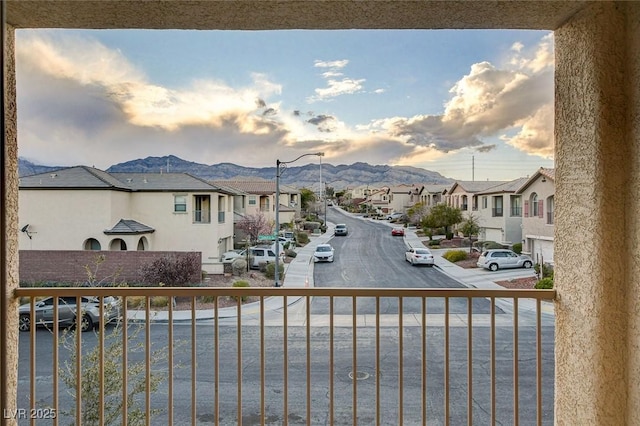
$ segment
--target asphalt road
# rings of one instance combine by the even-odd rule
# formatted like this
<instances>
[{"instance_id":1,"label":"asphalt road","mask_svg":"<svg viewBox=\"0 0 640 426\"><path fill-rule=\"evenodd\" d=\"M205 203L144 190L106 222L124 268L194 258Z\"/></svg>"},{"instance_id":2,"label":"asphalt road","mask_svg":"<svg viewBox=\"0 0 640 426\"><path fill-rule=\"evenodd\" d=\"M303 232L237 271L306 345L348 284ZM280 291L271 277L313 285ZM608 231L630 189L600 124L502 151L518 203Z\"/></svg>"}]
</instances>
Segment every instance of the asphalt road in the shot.
<instances>
[{"instance_id":1,"label":"asphalt road","mask_svg":"<svg viewBox=\"0 0 640 426\"><path fill-rule=\"evenodd\" d=\"M333 263L316 263L314 267L314 287L361 288L465 288L460 283L444 274L434 267L420 266L411 266L404 258L406 248L402 237L391 236L391 229L387 224L371 220L364 220L345 214L338 209L328 208L327 213L329 222L347 224L350 233L346 236L336 236L329 242L335 248L335 259ZM374 298L362 298L357 301L357 314L376 314L376 309ZM334 313L351 315L352 305L351 299L334 298ZM455 298L450 300L449 309L451 314L467 314L467 298ZM398 300L393 298L380 300L380 314L398 314ZM311 309L311 314L326 314L329 310L329 298L314 298ZM445 312L445 304L443 299L428 299L426 308L428 313L441 314ZM403 299L403 313L420 313L422 303L420 299ZM490 314L490 303L484 299L473 300L472 312L478 314ZM497 307L496 314L504 313Z\"/></svg>"}]
</instances>

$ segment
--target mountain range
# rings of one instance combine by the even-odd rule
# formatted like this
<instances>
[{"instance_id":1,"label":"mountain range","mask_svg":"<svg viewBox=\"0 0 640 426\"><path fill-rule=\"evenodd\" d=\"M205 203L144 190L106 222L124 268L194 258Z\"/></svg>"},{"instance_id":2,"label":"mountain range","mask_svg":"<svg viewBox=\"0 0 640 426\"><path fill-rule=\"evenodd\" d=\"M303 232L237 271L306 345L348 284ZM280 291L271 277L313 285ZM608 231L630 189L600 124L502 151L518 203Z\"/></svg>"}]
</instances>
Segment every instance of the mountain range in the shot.
<instances>
[{"instance_id":1,"label":"mountain range","mask_svg":"<svg viewBox=\"0 0 640 426\"><path fill-rule=\"evenodd\" d=\"M332 165L324 162L321 167L318 163L295 166L280 166L280 182L291 186L312 188L318 186L322 175L322 182L338 190L350 187L365 185L377 186L407 184L452 184L454 180L443 176L439 173L420 168L405 166L371 165L367 163L359 162L349 165ZM230 163L223 163L208 165L184 160L172 155L160 157L150 157L128 161L110 166L106 172L147 172L151 173L170 172L184 172L206 180L228 180L248 178L274 180L276 176L276 167L254 168L241 166ZM46 166L38 165L19 157L19 175L24 176L54 171L65 167Z\"/></svg>"}]
</instances>

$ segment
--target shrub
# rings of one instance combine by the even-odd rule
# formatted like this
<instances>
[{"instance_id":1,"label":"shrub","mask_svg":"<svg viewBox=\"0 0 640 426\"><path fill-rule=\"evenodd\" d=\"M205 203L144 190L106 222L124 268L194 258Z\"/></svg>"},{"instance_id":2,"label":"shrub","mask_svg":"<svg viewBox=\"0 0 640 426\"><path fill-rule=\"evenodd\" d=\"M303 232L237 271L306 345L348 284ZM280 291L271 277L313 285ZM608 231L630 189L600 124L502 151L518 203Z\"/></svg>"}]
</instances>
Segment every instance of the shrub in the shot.
<instances>
[{"instance_id":1,"label":"shrub","mask_svg":"<svg viewBox=\"0 0 640 426\"><path fill-rule=\"evenodd\" d=\"M514 245L513 243L512 249L515 253L520 254L521 254L522 250L522 243L515 243Z\"/></svg>"},{"instance_id":2,"label":"shrub","mask_svg":"<svg viewBox=\"0 0 640 426\"><path fill-rule=\"evenodd\" d=\"M165 296L155 296L151 298L150 303L151 307L156 307L156 308L160 307L164 307L168 306L169 300L169 298Z\"/></svg>"},{"instance_id":3,"label":"shrub","mask_svg":"<svg viewBox=\"0 0 640 426\"><path fill-rule=\"evenodd\" d=\"M250 287L249 283L246 281L241 280L239 281L235 281L232 285L232 287L236 288L245 287ZM246 301L247 297L248 296L241 296L241 298L242 302ZM232 297L236 300L238 300L238 297L234 297L236 296Z\"/></svg>"},{"instance_id":4,"label":"shrub","mask_svg":"<svg viewBox=\"0 0 640 426\"><path fill-rule=\"evenodd\" d=\"M266 265L264 273L267 278L274 279L275 277L275 263L270 263ZM281 261L279 264L279 279L282 280L284 276L284 265Z\"/></svg>"},{"instance_id":5,"label":"shrub","mask_svg":"<svg viewBox=\"0 0 640 426\"><path fill-rule=\"evenodd\" d=\"M465 250L450 250L446 252L445 252L443 256L443 258L444 258L450 262L454 263L462 260L466 260L468 255L467 251Z\"/></svg>"},{"instance_id":6,"label":"shrub","mask_svg":"<svg viewBox=\"0 0 640 426\"><path fill-rule=\"evenodd\" d=\"M554 273L553 268L548 264L543 264L542 267L542 278L549 278L553 279ZM540 263L535 263L534 268L535 272L539 277L541 272L540 269Z\"/></svg>"},{"instance_id":7,"label":"shrub","mask_svg":"<svg viewBox=\"0 0 640 426\"><path fill-rule=\"evenodd\" d=\"M536 288L534 289L553 289L553 285L554 283L553 278L547 277L543 278L536 283L534 287Z\"/></svg>"},{"instance_id":8,"label":"shrub","mask_svg":"<svg viewBox=\"0 0 640 426\"><path fill-rule=\"evenodd\" d=\"M244 258L240 257L234 259L231 264L232 272L233 276L238 276L242 275L246 270L247 272L247 262Z\"/></svg>"},{"instance_id":9,"label":"shrub","mask_svg":"<svg viewBox=\"0 0 640 426\"><path fill-rule=\"evenodd\" d=\"M157 259L145 265L141 269L141 276L144 282L158 285L160 282L167 286L177 286L186 285L192 282L195 277L200 277L200 266L194 256L186 255L176 256L178 255L168 255Z\"/></svg>"},{"instance_id":10,"label":"shrub","mask_svg":"<svg viewBox=\"0 0 640 426\"><path fill-rule=\"evenodd\" d=\"M320 222L312 221L308 221L303 223L303 229L306 230L310 230L319 229L321 225Z\"/></svg>"},{"instance_id":11,"label":"shrub","mask_svg":"<svg viewBox=\"0 0 640 426\"><path fill-rule=\"evenodd\" d=\"M305 232L299 232L297 233L296 234L296 240L301 244L307 244L309 241L309 237L307 233Z\"/></svg>"},{"instance_id":12,"label":"shrub","mask_svg":"<svg viewBox=\"0 0 640 426\"><path fill-rule=\"evenodd\" d=\"M145 303L145 297L143 296L129 296L131 297L127 297L127 307L130 308L139 308L144 307Z\"/></svg>"},{"instance_id":13,"label":"shrub","mask_svg":"<svg viewBox=\"0 0 640 426\"><path fill-rule=\"evenodd\" d=\"M431 246L439 246L439 245L442 240L440 239L435 239L437 240L432 240L428 241L428 245Z\"/></svg>"},{"instance_id":14,"label":"shrub","mask_svg":"<svg viewBox=\"0 0 640 426\"><path fill-rule=\"evenodd\" d=\"M217 297L212 295L205 295L207 296L202 296L200 297L200 301L203 303L215 303Z\"/></svg>"},{"instance_id":15,"label":"shrub","mask_svg":"<svg viewBox=\"0 0 640 426\"><path fill-rule=\"evenodd\" d=\"M297 257L297 252L296 252L293 250L286 250L285 254L286 254L287 257L291 257L293 258Z\"/></svg>"},{"instance_id":16,"label":"shrub","mask_svg":"<svg viewBox=\"0 0 640 426\"><path fill-rule=\"evenodd\" d=\"M446 235L446 239L449 240L453 239L453 235L455 235L451 232L447 232Z\"/></svg>"}]
</instances>

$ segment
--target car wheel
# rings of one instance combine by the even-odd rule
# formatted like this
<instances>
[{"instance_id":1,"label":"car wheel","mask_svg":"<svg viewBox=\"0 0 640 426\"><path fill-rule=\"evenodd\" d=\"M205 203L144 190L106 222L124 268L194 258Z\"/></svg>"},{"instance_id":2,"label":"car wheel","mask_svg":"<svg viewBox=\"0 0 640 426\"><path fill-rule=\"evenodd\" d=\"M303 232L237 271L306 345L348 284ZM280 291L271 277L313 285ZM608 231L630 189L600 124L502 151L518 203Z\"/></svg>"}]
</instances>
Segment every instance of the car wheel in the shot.
<instances>
[{"instance_id":1,"label":"car wheel","mask_svg":"<svg viewBox=\"0 0 640 426\"><path fill-rule=\"evenodd\" d=\"M411 259L410 262L411 265L414 266L415 266L415 263L413 259Z\"/></svg>"},{"instance_id":2,"label":"car wheel","mask_svg":"<svg viewBox=\"0 0 640 426\"><path fill-rule=\"evenodd\" d=\"M524 265L524 268L528 269L532 267L532 262L528 261L525 261L523 267Z\"/></svg>"},{"instance_id":3,"label":"car wheel","mask_svg":"<svg viewBox=\"0 0 640 426\"><path fill-rule=\"evenodd\" d=\"M30 326L31 322L30 315L20 315L19 320L19 330L23 332L29 331L31 327Z\"/></svg>"},{"instance_id":4,"label":"car wheel","mask_svg":"<svg viewBox=\"0 0 640 426\"><path fill-rule=\"evenodd\" d=\"M498 270L498 265L494 263L492 263L491 265L490 263L489 269L494 272Z\"/></svg>"},{"instance_id":5,"label":"car wheel","mask_svg":"<svg viewBox=\"0 0 640 426\"><path fill-rule=\"evenodd\" d=\"M93 321L89 315L85 314L82 318L81 323L81 331L84 332L91 330L94 326Z\"/></svg>"}]
</instances>

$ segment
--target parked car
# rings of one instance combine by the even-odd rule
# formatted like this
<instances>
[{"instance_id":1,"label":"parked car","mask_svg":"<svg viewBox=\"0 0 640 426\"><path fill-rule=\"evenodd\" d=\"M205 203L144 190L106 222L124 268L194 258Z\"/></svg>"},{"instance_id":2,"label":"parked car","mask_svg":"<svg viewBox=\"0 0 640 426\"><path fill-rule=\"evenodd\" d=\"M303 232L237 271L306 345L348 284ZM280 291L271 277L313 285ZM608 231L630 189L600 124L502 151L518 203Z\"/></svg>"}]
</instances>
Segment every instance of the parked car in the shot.
<instances>
[{"instance_id":1,"label":"parked car","mask_svg":"<svg viewBox=\"0 0 640 426\"><path fill-rule=\"evenodd\" d=\"M505 249L491 249L483 252L479 257L477 263L477 267L488 269L492 271L497 271L498 269L517 268L530 268L533 266L533 262L530 256L521 254L520 255L511 250Z\"/></svg>"},{"instance_id":2,"label":"parked car","mask_svg":"<svg viewBox=\"0 0 640 426\"><path fill-rule=\"evenodd\" d=\"M392 221L401 219L404 215L404 214L399 212L395 212L386 216L387 220Z\"/></svg>"},{"instance_id":3,"label":"parked car","mask_svg":"<svg viewBox=\"0 0 640 426\"><path fill-rule=\"evenodd\" d=\"M246 250L244 249L235 249L237 250L230 251L223 253L220 259L220 262L225 263L231 263L237 258L246 256Z\"/></svg>"},{"instance_id":4,"label":"parked car","mask_svg":"<svg viewBox=\"0 0 640 426\"><path fill-rule=\"evenodd\" d=\"M257 269L260 267L260 263L273 263L276 259L275 248L274 244L269 246L257 246L249 248L250 263L249 267L253 269ZM278 252L282 262L285 254L283 249Z\"/></svg>"},{"instance_id":5,"label":"parked car","mask_svg":"<svg viewBox=\"0 0 640 426\"><path fill-rule=\"evenodd\" d=\"M432 267L435 263L433 255L429 249L425 248L409 248L405 253L405 260L413 266L418 265L426 265Z\"/></svg>"},{"instance_id":6,"label":"parked car","mask_svg":"<svg viewBox=\"0 0 640 426\"><path fill-rule=\"evenodd\" d=\"M100 311L100 298L96 297L83 297L81 299L80 311L82 315L80 323L80 327L82 332L94 329L101 322ZM58 297L57 301L58 319L58 325L67 327L75 325L77 312L77 297ZM48 297L35 302L35 309L34 316L35 326L48 326L53 324L54 316L55 301L54 297ZM121 316L121 306L120 299L114 297L108 296L103 298L103 312L105 324L117 321ZM19 331L29 331L32 325L31 308L31 304L27 303L19 306Z\"/></svg>"},{"instance_id":7,"label":"parked car","mask_svg":"<svg viewBox=\"0 0 640 426\"><path fill-rule=\"evenodd\" d=\"M391 235L394 236L404 236L405 234L404 228L398 227L394 227L391 232Z\"/></svg>"},{"instance_id":8,"label":"parked car","mask_svg":"<svg viewBox=\"0 0 640 426\"><path fill-rule=\"evenodd\" d=\"M335 227L334 231L334 235L339 236L347 236L348 234L348 228L346 224L337 224Z\"/></svg>"},{"instance_id":9,"label":"parked car","mask_svg":"<svg viewBox=\"0 0 640 426\"><path fill-rule=\"evenodd\" d=\"M334 262L334 249L331 245L327 244L318 244L314 253L314 262Z\"/></svg>"}]
</instances>

